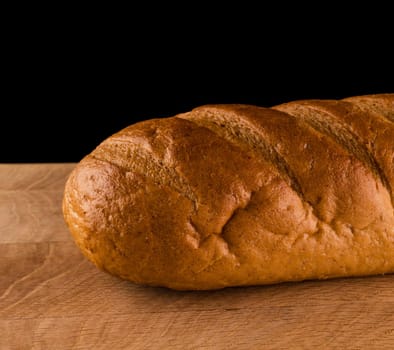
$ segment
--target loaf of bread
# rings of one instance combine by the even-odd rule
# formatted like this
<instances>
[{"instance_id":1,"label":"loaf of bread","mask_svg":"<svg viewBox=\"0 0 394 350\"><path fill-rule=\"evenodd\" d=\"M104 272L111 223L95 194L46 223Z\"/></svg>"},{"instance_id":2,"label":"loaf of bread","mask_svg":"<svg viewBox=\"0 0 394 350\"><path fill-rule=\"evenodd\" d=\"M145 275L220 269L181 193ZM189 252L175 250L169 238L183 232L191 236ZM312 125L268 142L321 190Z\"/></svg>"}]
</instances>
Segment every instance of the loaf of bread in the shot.
<instances>
[{"instance_id":1,"label":"loaf of bread","mask_svg":"<svg viewBox=\"0 0 394 350\"><path fill-rule=\"evenodd\" d=\"M133 124L106 139L77 165L68 179L65 189L63 203L64 218L79 248L98 267L112 274L139 284L166 287L179 290L205 290L236 286L260 285L291 281L394 273L394 94L377 94L345 98L341 100L299 100L268 108L238 104L205 105L172 117L153 119Z\"/></svg>"}]
</instances>

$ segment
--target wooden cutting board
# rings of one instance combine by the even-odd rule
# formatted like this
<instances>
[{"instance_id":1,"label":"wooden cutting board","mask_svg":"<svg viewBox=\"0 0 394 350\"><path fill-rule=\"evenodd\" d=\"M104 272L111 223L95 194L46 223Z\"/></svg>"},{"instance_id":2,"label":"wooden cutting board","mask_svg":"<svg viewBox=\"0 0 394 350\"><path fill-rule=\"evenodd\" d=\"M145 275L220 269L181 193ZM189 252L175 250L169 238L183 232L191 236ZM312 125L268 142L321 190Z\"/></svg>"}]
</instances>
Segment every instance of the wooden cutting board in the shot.
<instances>
[{"instance_id":1,"label":"wooden cutting board","mask_svg":"<svg viewBox=\"0 0 394 350\"><path fill-rule=\"evenodd\" d=\"M227 289L208 292L177 292L161 288L152 288L137 286L100 271L84 258L72 240L62 218L61 201L65 179L76 164L1 164L0 169L0 349L251 349L394 349L394 275L281 284L269 286Z\"/></svg>"}]
</instances>

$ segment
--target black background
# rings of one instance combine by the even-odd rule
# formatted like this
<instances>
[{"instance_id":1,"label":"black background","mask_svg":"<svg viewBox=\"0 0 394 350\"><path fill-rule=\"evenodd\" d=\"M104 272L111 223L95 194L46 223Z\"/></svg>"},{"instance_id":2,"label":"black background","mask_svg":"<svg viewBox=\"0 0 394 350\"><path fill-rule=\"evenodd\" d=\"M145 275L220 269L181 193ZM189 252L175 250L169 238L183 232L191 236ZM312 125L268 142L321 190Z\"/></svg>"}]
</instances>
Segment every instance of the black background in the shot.
<instances>
[{"instance_id":1,"label":"black background","mask_svg":"<svg viewBox=\"0 0 394 350\"><path fill-rule=\"evenodd\" d=\"M285 30L282 35L272 33L272 26L261 27L261 22L255 22L255 27L239 32L239 22L228 23L215 31L184 31L185 23L172 22L169 29L165 21L148 32L144 26L129 26L131 20L115 27L109 25L102 19L86 26L85 18L80 19L84 26L76 25L69 18L54 18L41 24L35 20L18 32L13 27L13 36L5 43L2 85L3 89L1 126L0 162L77 162L104 139L127 125L146 119L168 117L206 103L249 103L267 107L294 99L327 98L335 99L364 94L394 92L393 65L394 57L391 51L391 28L374 27L380 34L373 34L368 27L362 30L347 26L347 35L338 36L331 31L333 22L329 21L329 32L314 33L315 27L307 27L306 31ZM380 33L387 33L387 39Z\"/></svg>"}]
</instances>

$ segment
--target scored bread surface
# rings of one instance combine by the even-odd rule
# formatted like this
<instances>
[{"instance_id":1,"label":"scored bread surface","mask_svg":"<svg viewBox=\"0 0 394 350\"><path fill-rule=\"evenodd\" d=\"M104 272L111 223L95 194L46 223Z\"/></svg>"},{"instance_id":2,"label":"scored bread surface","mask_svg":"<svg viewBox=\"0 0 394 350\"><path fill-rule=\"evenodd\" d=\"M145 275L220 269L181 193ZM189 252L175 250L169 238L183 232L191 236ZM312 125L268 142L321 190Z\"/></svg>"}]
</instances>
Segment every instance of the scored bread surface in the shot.
<instances>
[{"instance_id":1,"label":"scored bread surface","mask_svg":"<svg viewBox=\"0 0 394 350\"><path fill-rule=\"evenodd\" d=\"M78 246L92 262L105 271L136 283L182 290L204 290L235 286L259 285L301 280L394 273L394 93L351 97L341 100L298 100L269 108L238 104L205 105L172 117L147 120L131 125L103 141L93 152L82 159L66 182L63 203L64 218Z\"/></svg>"}]
</instances>

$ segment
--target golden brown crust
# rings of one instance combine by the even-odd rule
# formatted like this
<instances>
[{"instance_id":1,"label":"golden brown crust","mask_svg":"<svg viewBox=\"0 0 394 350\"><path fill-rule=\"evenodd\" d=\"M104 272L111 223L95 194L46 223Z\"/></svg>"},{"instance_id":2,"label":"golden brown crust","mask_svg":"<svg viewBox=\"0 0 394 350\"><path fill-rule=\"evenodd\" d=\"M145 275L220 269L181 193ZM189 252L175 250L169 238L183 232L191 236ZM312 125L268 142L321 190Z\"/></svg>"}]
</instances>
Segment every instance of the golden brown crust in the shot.
<instances>
[{"instance_id":1,"label":"golden brown crust","mask_svg":"<svg viewBox=\"0 0 394 350\"><path fill-rule=\"evenodd\" d=\"M67 181L63 204L64 217L77 244L89 259L106 271L137 283L181 289L215 289L230 286L265 284L277 282L394 272L394 222L393 199L394 177L394 93L354 97L339 101L329 100L314 100L296 101L269 108L246 105L206 105L173 117L140 122L124 129L107 139L79 163Z\"/></svg>"}]
</instances>

